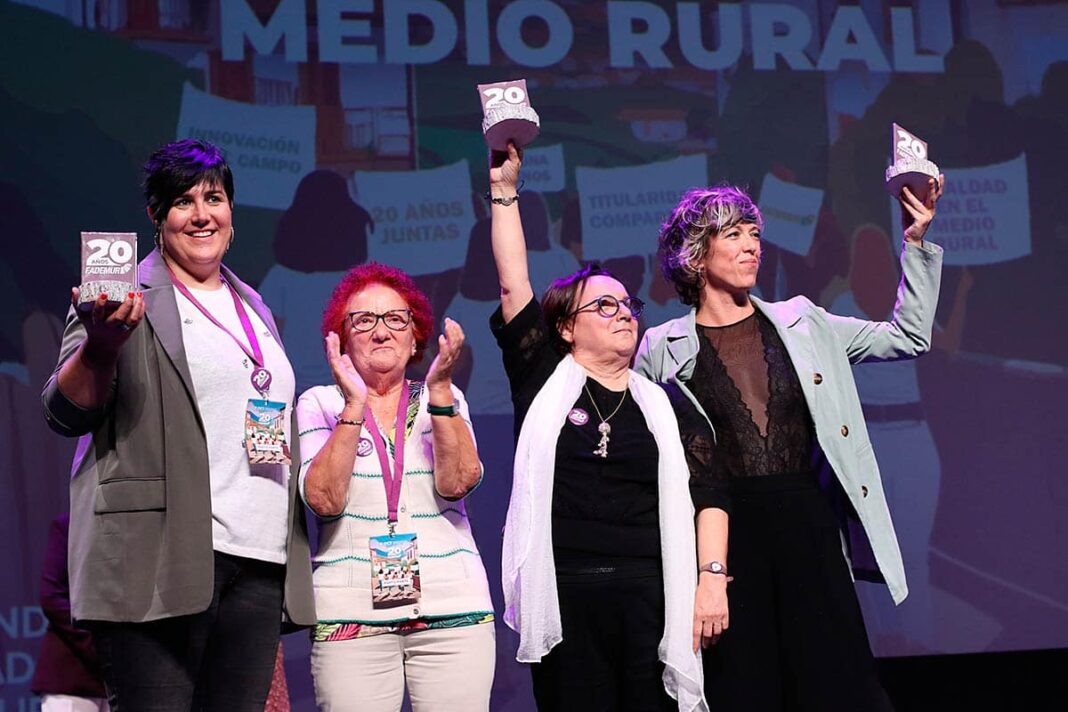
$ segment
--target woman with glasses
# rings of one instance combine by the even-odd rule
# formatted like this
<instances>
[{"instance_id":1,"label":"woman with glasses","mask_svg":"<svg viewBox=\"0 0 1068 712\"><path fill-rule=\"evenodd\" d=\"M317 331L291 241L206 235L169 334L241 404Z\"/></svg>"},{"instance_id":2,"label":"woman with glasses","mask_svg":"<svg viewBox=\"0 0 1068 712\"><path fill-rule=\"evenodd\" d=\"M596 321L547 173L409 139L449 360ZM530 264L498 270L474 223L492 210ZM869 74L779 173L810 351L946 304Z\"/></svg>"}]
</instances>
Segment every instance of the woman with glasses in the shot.
<instances>
[{"instance_id":1,"label":"woman with glasses","mask_svg":"<svg viewBox=\"0 0 1068 712\"><path fill-rule=\"evenodd\" d=\"M725 578L725 572L713 569L698 582L698 549L706 562L726 560L727 515L721 486L703 476L712 445L710 428L677 388L664 389L629 369L637 343L637 320L643 305L616 278L594 264L553 282L539 303L529 282L524 234L516 203L520 156L513 146L491 155L492 243L501 289L501 308L490 321L502 354L512 393L517 441L513 485L505 532L502 573L506 623L520 634L517 660L532 664L534 691L539 710L705 710L699 647L715 639L728 626L725 587L712 580Z\"/></svg>"},{"instance_id":2,"label":"woman with glasses","mask_svg":"<svg viewBox=\"0 0 1068 712\"><path fill-rule=\"evenodd\" d=\"M322 317L325 351L336 383L312 388L301 396L296 408L301 450L300 492L318 519L319 536L313 576L318 624L313 630L312 666L317 702L323 710L397 711L401 706L406 684L414 710L487 710L494 671L495 649L492 606L485 572L471 532L462 500L481 480L482 470L463 394L452 383L452 374L465 339L460 325L446 318L438 352L423 383L405 378L407 366L422 359L434 324L429 301L405 272L375 262L352 268L337 285Z\"/></svg>"}]
</instances>

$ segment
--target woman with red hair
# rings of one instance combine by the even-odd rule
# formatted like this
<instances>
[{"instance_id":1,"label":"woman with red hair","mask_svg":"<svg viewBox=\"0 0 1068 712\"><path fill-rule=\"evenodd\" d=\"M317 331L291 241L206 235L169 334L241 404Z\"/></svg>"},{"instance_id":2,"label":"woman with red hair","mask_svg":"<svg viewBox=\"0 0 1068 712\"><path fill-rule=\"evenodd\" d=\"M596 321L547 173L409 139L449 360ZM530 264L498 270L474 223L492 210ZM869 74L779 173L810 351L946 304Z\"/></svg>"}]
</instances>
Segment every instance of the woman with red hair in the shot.
<instances>
[{"instance_id":1,"label":"woman with red hair","mask_svg":"<svg viewBox=\"0 0 1068 712\"><path fill-rule=\"evenodd\" d=\"M488 710L496 654L492 608L486 575L467 520L463 499L480 481L482 472L466 403L451 379L465 337L458 323L446 318L438 352L423 383L405 378L406 367L422 358L434 325L429 299L402 270L372 262L350 270L335 289L323 315L322 330L334 384L314 387L301 395L296 409L302 458L299 485L303 498L318 518L319 542L313 577L319 623L313 630L312 666L317 702L322 710L400 710L406 682L414 710Z\"/></svg>"}]
</instances>

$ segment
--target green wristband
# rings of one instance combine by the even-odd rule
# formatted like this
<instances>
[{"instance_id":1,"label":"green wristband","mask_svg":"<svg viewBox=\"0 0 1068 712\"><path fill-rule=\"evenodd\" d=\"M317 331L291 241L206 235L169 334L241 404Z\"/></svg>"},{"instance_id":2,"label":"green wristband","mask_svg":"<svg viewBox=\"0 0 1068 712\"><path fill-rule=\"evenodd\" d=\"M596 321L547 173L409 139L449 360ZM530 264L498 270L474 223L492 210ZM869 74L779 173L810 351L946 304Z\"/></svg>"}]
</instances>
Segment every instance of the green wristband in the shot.
<instances>
[{"instance_id":1,"label":"green wristband","mask_svg":"<svg viewBox=\"0 0 1068 712\"><path fill-rule=\"evenodd\" d=\"M459 411L455 402L447 406L439 406L427 403L427 411L433 416L447 416L451 417L459 415Z\"/></svg>"}]
</instances>

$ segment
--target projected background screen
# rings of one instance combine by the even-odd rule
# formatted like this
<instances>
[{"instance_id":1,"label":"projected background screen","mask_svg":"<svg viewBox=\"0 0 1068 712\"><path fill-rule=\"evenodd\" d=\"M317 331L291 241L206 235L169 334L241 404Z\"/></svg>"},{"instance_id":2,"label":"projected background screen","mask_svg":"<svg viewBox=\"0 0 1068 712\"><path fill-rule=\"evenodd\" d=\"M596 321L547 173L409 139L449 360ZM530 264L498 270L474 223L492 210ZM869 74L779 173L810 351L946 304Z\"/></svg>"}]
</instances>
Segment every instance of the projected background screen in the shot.
<instances>
[{"instance_id":1,"label":"projected background screen","mask_svg":"<svg viewBox=\"0 0 1068 712\"><path fill-rule=\"evenodd\" d=\"M284 0L44 0L0 3L0 185L3 252L0 258L0 571L0 660L5 710L25 704L43 626L37 591L49 520L65 508L73 443L53 435L42 420L39 391L55 363L70 287L78 283L79 231L137 231L142 256L154 246L139 187L139 165L156 146L175 138L202 137L224 148L235 173L235 242L226 264L259 290L278 318L300 389L331 381L317 328L326 296L346 268L370 258L398 265L414 275L432 299L437 320L449 315L465 326L471 359L460 380L471 406L486 479L469 500L469 513L500 613L500 534L510 487L512 415L504 372L487 321L497 304L497 282L489 247L486 154L477 84L525 77L542 133L526 152L521 205L536 291L590 259L603 261L647 304L645 327L686 313L653 262L658 225L685 188L728 181L749 187L767 218L757 294L768 300L804 294L833 312L883 320L893 307L900 233L897 209L883 187L894 121L925 140L949 182L928 238L946 249L933 352L914 362L864 365L854 369L905 563L911 596L897 609L883 586L856 584L874 650L884 656L1062 647L1068 644L1067 482L1063 411L1068 400L1068 340L1060 314L1068 303L1068 41L1068 7L1058 3L942 0L723 4L679 2ZM494 709L532 710L529 673L513 661L516 638L499 622ZM294 709L313 709L306 633L283 642Z\"/></svg>"}]
</instances>

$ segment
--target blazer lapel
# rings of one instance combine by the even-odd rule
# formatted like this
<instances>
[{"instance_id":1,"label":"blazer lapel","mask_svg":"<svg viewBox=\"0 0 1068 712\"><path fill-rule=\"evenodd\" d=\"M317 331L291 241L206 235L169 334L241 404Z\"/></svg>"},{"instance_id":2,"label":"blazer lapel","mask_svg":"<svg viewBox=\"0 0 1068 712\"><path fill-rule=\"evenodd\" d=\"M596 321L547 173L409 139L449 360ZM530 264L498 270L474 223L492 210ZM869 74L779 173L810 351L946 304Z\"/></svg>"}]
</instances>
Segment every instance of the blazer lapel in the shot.
<instances>
[{"instance_id":1,"label":"blazer lapel","mask_svg":"<svg viewBox=\"0 0 1068 712\"><path fill-rule=\"evenodd\" d=\"M667 350L674 364L671 376L675 381L680 383L689 380L692 375L699 347L696 331L695 320L695 310L691 309L688 315L674 321L665 338Z\"/></svg>"},{"instance_id":2,"label":"blazer lapel","mask_svg":"<svg viewBox=\"0 0 1068 712\"><path fill-rule=\"evenodd\" d=\"M817 394L814 380L818 365L815 360L810 321L802 309L798 309L794 300L783 302L766 302L751 296L752 302L773 324L789 355L810 410L814 412Z\"/></svg>"},{"instance_id":3,"label":"blazer lapel","mask_svg":"<svg viewBox=\"0 0 1068 712\"><path fill-rule=\"evenodd\" d=\"M145 308L145 317L152 326L153 331L181 379L192 401L196 404L196 397L192 378L184 348L180 318L173 286L165 264L158 250L153 250L139 265L139 278L142 285Z\"/></svg>"}]
</instances>

